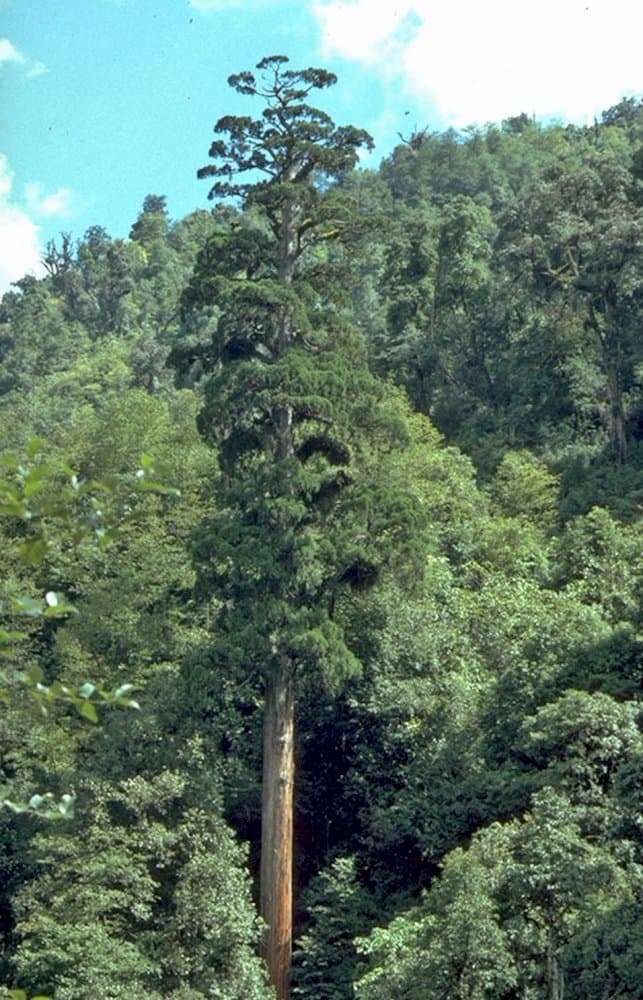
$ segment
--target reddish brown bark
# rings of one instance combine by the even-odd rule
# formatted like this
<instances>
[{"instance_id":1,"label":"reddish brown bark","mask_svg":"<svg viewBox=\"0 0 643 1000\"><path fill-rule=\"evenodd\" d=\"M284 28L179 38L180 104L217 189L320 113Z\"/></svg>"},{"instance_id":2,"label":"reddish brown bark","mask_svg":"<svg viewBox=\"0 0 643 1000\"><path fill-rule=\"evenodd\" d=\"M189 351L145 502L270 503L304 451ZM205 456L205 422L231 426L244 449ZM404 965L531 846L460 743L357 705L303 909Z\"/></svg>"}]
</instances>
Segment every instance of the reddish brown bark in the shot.
<instances>
[{"instance_id":1,"label":"reddish brown bark","mask_svg":"<svg viewBox=\"0 0 643 1000\"><path fill-rule=\"evenodd\" d=\"M267 926L264 939L264 954L270 977L279 1000L285 1000L289 995L292 940L293 808L294 774L294 691L292 662L285 660L277 665L268 679L265 701L262 807L262 830L260 888L260 912Z\"/></svg>"}]
</instances>

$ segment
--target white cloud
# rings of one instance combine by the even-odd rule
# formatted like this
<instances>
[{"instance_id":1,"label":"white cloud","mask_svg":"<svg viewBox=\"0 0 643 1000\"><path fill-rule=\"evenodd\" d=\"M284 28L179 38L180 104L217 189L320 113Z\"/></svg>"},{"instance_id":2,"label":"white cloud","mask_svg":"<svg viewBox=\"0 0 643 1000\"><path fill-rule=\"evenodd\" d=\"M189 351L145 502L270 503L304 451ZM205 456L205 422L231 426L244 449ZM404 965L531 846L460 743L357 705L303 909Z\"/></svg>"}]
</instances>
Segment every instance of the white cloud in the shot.
<instances>
[{"instance_id":1,"label":"white cloud","mask_svg":"<svg viewBox=\"0 0 643 1000\"><path fill-rule=\"evenodd\" d=\"M432 103L444 122L458 126L497 120L523 112L585 122L623 97L643 90L639 39L643 36L643 8L638 0L459 0L400 0L387 8L369 0L318 0L312 8L322 31L322 44L326 56L337 55L378 68L385 76L397 78L411 96Z\"/></svg>"},{"instance_id":2,"label":"white cloud","mask_svg":"<svg viewBox=\"0 0 643 1000\"><path fill-rule=\"evenodd\" d=\"M11 283L29 273L41 274L42 270L41 259L42 252L39 242L39 229L26 211L15 203L13 195L13 175L6 156L0 153L0 295L8 290Z\"/></svg>"},{"instance_id":3,"label":"white cloud","mask_svg":"<svg viewBox=\"0 0 643 1000\"><path fill-rule=\"evenodd\" d=\"M22 53L11 43L9 39L2 37L4 38L0 38L0 66L6 62L15 62L21 64L25 63L26 59Z\"/></svg>"},{"instance_id":4,"label":"white cloud","mask_svg":"<svg viewBox=\"0 0 643 1000\"><path fill-rule=\"evenodd\" d=\"M404 2L391 6L376 6L367 0L338 0L335 2L314 4L314 12L322 27L324 48L327 54L335 53L368 64L383 61L398 49L409 28L413 28L416 3Z\"/></svg>"},{"instance_id":5,"label":"white cloud","mask_svg":"<svg viewBox=\"0 0 643 1000\"><path fill-rule=\"evenodd\" d=\"M48 69L45 64L39 61L34 61L30 66L26 74L28 78L34 78L42 75L48 72Z\"/></svg>"},{"instance_id":6,"label":"white cloud","mask_svg":"<svg viewBox=\"0 0 643 1000\"><path fill-rule=\"evenodd\" d=\"M47 72L47 68L44 63L27 58L20 50L16 48L8 38L4 37L0 39L0 67L6 63L14 63L26 67L26 76L29 78L37 77Z\"/></svg>"},{"instance_id":7,"label":"white cloud","mask_svg":"<svg viewBox=\"0 0 643 1000\"><path fill-rule=\"evenodd\" d=\"M38 182L33 182L25 185L25 196L29 213L38 216L50 217L54 216L67 217L72 213L72 191L67 188L61 188L53 194L46 195L42 184Z\"/></svg>"}]
</instances>

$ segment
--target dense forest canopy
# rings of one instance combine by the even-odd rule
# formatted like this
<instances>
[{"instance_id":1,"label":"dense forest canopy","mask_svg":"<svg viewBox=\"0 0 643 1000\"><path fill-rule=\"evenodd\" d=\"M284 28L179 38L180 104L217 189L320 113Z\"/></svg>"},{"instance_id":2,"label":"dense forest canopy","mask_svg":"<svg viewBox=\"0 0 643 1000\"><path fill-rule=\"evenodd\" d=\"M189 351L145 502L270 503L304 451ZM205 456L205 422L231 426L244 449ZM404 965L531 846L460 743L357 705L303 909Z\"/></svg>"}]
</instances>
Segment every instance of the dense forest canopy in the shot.
<instances>
[{"instance_id":1,"label":"dense forest canopy","mask_svg":"<svg viewBox=\"0 0 643 1000\"><path fill-rule=\"evenodd\" d=\"M0 304L0 524L4 562L1 602L0 980L9 996L63 1000L267 1000L271 997L378 1000L600 1000L643 997L643 883L641 771L643 420L643 105L627 98L589 127L540 124L525 115L463 133L420 131L405 137L376 171L356 167L356 151L370 139L308 103L335 80L324 70L296 71L275 56L230 80L249 103L248 117L221 118L203 177L214 178L214 206L171 221L162 195L148 195L126 240L95 226L77 241L65 233L45 249L45 278L23 277ZM270 891L293 891L294 947L289 971L290 928L265 936L276 917L266 894L265 811L290 809L278 796L294 777L293 831L294 863ZM265 758L271 741L289 749L289 760Z\"/></svg>"}]
</instances>

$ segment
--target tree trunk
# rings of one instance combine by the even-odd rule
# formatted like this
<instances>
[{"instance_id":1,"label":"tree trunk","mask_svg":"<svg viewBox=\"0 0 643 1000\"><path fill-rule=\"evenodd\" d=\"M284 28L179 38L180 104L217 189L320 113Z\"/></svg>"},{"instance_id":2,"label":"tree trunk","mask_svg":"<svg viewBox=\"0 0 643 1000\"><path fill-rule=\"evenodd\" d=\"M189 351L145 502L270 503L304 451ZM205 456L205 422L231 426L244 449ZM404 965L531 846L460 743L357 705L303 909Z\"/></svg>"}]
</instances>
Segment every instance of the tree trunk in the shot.
<instances>
[{"instance_id":1,"label":"tree trunk","mask_svg":"<svg viewBox=\"0 0 643 1000\"><path fill-rule=\"evenodd\" d=\"M610 306L607 292L604 297L603 309L599 311L590 302L589 313L589 325L596 332L602 352L609 406L608 421L615 453L619 466L627 462L627 419L622 387L621 367L622 363L622 350L617 321L610 313Z\"/></svg>"},{"instance_id":2,"label":"tree trunk","mask_svg":"<svg viewBox=\"0 0 643 1000\"><path fill-rule=\"evenodd\" d=\"M547 976L548 996L549 1000L564 1000L565 987L564 972L555 945L553 932L550 926L548 934L547 965Z\"/></svg>"},{"instance_id":3,"label":"tree trunk","mask_svg":"<svg viewBox=\"0 0 643 1000\"><path fill-rule=\"evenodd\" d=\"M278 654L269 672L265 696L262 797L262 829L260 875L260 913L267 926L264 935L263 953L278 1000L285 1000L289 996L292 946L293 873L294 724L294 672L292 659ZM284 285L292 284L296 262L294 217L295 207L290 199L286 199L282 212L282 221L279 242L278 279ZM274 460L279 463L293 454L293 414L291 405L286 404L278 408L274 416ZM277 357L282 358L292 345L292 319L288 307L278 320Z\"/></svg>"},{"instance_id":4,"label":"tree trunk","mask_svg":"<svg viewBox=\"0 0 643 1000\"><path fill-rule=\"evenodd\" d=\"M626 414L619 372L614 365L608 365L607 370L607 382L610 407L610 418L612 435L615 454L619 465L623 465L627 460L627 447Z\"/></svg>"},{"instance_id":5,"label":"tree trunk","mask_svg":"<svg viewBox=\"0 0 643 1000\"><path fill-rule=\"evenodd\" d=\"M262 829L260 887L260 913L267 926L264 939L264 955L278 1000L285 1000L289 995L289 987L292 944L293 804L294 776L294 697L293 666L290 660L283 658L275 665L268 679L265 701L262 803Z\"/></svg>"}]
</instances>

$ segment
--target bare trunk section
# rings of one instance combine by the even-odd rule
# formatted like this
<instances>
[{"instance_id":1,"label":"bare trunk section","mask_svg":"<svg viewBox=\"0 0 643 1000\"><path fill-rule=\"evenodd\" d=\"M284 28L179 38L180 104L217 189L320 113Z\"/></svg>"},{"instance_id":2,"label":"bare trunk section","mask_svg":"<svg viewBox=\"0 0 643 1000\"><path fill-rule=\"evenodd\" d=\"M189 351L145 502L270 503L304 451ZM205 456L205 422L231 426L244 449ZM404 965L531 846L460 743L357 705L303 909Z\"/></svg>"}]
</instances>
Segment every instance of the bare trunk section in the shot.
<instances>
[{"instance_id":1,"label":"bare trunk section","mask_svg":"<svg viewBox=\"0 0 643 1000\"><path fill-rule=\"evenodd\" d=\"M293 282L298 256L296 222L297 209L295 201L291 196L287 196L282 207L282 213L279 237L278 260L278 281L288 285ZM292 164L285 173L284 180L289 184L295 179L297 172L296 164Z\"/></svg>"},{"instance_id":2,"label":"bare trunk section","mask_svg":"<svg viewBox=\"0 0 643 1000\"><path fill-rule=\"evenodd\" d=\"M561 966L559 957L555 948L552 932L550 928L549 935L547 958L547 978L548 996L549 1000L564 1000L565 988L564 972Z\"/></svg>"},{"instance_id":3,"label":"bare trunk section","mask_svg":"<svg viewBox=\"0 0 643 1000\"><path fill-rule=\"evenodd\" d=\"M264 939L264 955L278 1000L285 1000L289 995L289 986L292 945L293 805L294 779L294 690L293 667L291 660L281 659L269 676L265 698L262 803L262 829L260 887L260 913L267 926Z\"/></svg>"},{"instance_id":4,"label":"bare trunk section","mask_svg":"<svg viewBox=\"0 0 643 1000\"><path fill-rule=\"evenodd\" d=\"M608 420L615 454L619 465L625 464L628 458L627 417L623 395L621 371L622 359L622 347L619 337L617 322L611 313L607 292L604 297L603 309L599 312L591 303L589 309L589 325L596 332L602 352L609 406Z\"/></svg>"},{"instance_id":5,"label":"bare trunk section","mask_svg":"<svg viewBox=\"0 0 643 1000\"><path fill-rule=\"evenodd\" d=\"M294 757L294 666L290 658L279 654L268 676L265 698L262 795L262 827L260 877L260 913L267 926L264 934L263 953L278 1000L289 998L292 949L293 874L293 823L295 766ZM279 245L278 280L285 285L292 284L296 265L295 205L287 198L282 210L283 214ZM274 416L275 449L274 456L278 463L293 454L293 408L287 404L278 408ZM292 318L288 306L278 322L277 357L282 358L293 344Z\"/></svg>"},{"instance_id":6,"label":"bare trunk section","mask_svg":"<svg viewBox=\"0 0 643 1000\"><path fill-rule=\"evenodd\" d=\"M625 407L619 373L615 366L610 365L607 370L607 381L610 410L611 429L615 453L619 465L623 465L627 460L627 425Z\"/></svg>"}]
</instances>

